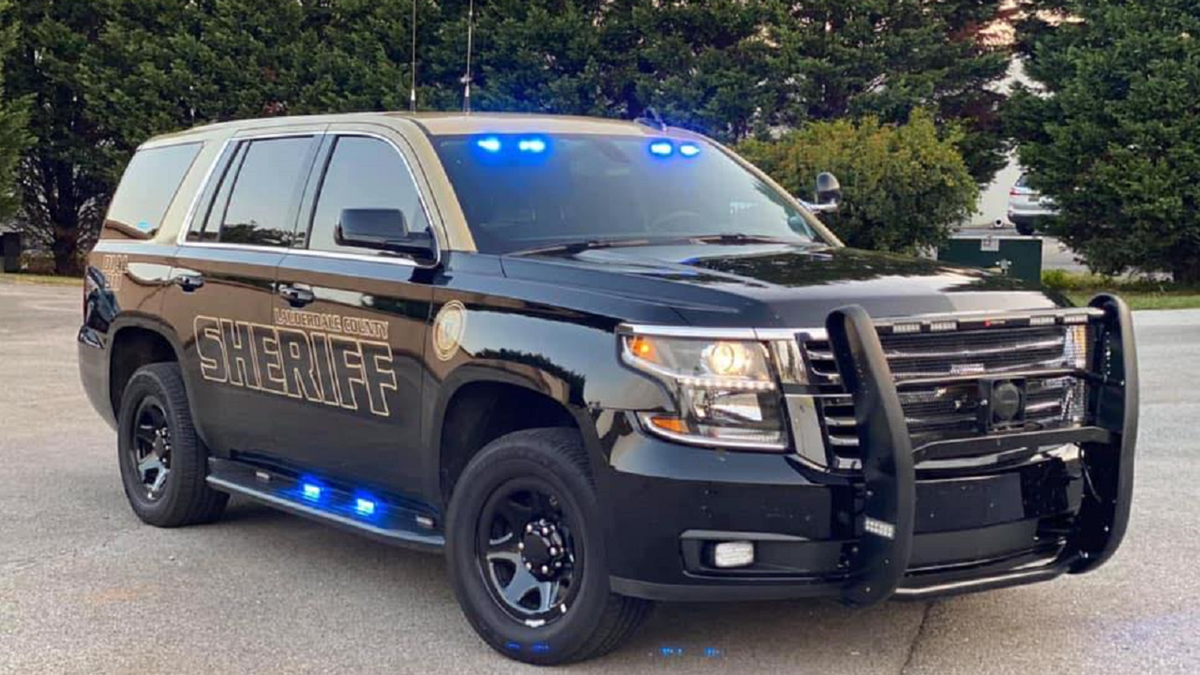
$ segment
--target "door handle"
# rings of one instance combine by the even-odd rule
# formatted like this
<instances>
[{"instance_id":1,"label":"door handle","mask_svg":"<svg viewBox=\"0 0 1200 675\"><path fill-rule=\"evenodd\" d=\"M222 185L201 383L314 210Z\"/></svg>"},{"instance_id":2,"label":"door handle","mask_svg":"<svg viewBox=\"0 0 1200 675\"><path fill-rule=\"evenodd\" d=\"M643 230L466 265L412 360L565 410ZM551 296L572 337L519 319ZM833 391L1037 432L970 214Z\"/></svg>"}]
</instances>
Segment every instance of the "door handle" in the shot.
<instances>
[{"instance_id":1,"label":"door handle","mask_svg":"<svg viewBox=\"0 0 1200 675\"><path fill-rule=\"evenodd\" d=\"M205 284L203 275L199 274L180 274L174 278L175 284L181 287L184 292L192 292L202 287Z\"/></svg>"},{"instance_id":2,"label":"door handle","mask_svg":"<svg viewBox=\"0 0 1200 675\"><path fill-rule=\"evenodd\" d=\"M278 294L288 301L292 306L299 307L305 306L315 300L315 295L311 290L304 288L288 284L284 284L279 287Z\"/></svg>"}]
</instances>

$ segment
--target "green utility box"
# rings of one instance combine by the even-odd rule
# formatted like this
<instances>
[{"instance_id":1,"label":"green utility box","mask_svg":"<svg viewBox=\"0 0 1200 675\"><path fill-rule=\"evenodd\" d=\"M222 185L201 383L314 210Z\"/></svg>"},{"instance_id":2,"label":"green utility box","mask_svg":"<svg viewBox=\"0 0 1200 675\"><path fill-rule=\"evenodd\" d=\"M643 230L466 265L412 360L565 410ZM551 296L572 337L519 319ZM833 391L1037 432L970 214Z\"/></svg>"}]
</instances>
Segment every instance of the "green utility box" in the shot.
<instances>
[{"instance_id":1,"label":"green utility box","mask_svg":"<svg viewBox=\"0 0 1200 675\"><path fill-rule=\"evenodd\" d=\"M954 237L937 251L937 260L946 262L988 269L1040 284L1042 266L1042 241L1040 237L1022 236L960 235Z\"/></svg>"}]
</instances>

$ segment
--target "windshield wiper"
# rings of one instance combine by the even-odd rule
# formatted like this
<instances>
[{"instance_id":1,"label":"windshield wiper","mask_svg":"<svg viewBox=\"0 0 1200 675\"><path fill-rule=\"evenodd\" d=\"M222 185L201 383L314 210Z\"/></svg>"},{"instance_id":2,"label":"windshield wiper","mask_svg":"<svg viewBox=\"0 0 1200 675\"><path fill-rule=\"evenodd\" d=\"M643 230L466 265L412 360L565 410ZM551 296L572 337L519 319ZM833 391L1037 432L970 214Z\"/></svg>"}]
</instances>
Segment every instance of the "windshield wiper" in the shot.
<instances>
[{"instance_id":1,"label":"windshield wiper","mask_svg":"<svg viewBox=\"0 0 1200 675\"><path fill-rule=\"evenodd\" d=\"M572 254L590 250L619 247L648 245L652 242L644 237L636 239L589 239L512 251L508 255L517 256L543 254L548 253L565 253Z\"/></svg>"},{"instance_id":2,"label":"windshield wiper","mask_svg":"<svg viewBox=\"0 0 1200 675\"><path fill-rule=\"evenodd\" d=\"M794 239L764 235L754 235L739 233L723 233L711 235L704 235L687 238L690 241L701 243L732 244L755 243L807 244L811 242L798 238Z\"/></svg>"}]
</instances>

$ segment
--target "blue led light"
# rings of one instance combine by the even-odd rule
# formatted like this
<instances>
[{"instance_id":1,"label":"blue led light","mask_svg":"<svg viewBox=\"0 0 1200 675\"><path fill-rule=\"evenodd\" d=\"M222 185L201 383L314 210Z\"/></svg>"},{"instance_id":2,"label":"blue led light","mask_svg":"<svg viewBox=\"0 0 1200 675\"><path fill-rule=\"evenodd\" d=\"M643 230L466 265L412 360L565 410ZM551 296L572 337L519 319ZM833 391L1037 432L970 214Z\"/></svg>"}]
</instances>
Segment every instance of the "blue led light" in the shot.
<instances>
[{"instance_id":1,"label":"blue led light","mask_svg":"<svg viewBox=\"0 0 1200 675\"><path fill-rule=\"evenodd\" d=\"M547 653L551 650L548 644L544 642L540 642L532 645L531 649L535 653Z\"/></svg>"},{"instance_id":2,"label":"blue led light","mask_svg":"<svg viewBox=\"0 0 1200 675\"><path fill-rule=\"evenodd\" d=\"M310 483L304 483L302 486L302 493L305 499L312 501L316 501L320 499L322 491L321 487Z\"/></svg>"},{"instance_id":3,"label":"blue led light","mask_svg":"<svg viewBox=\"0 0 1200 675\"><path fill-rule=\"evenodd\" d=\"M505 646L508 650L515 651L520 651L521 647L520 643L513 641L508 641Z\"/></svg>"},{"instance_id":4,"label":"blue led light","mask_svg":"<svg viewBox=\"0 0 1200 675\"><path fill-rule=\"evenodd\" d=\"M546 142L540 138L532 137L534 138L523 138L518 141L518 149L522 152L537 153L541 153L545 151L547 146Z\"/></svg>"},{"instance_id":5,"label":"blue led light","mask_svg":"<svg viewBox=\"0 0 1200 675\"><path fill-rule=\"evenodd\" d=\"M700 153L700 148L696 145L692 143L684 143L679 146L680 154L685 157L694 157Z\"/></svg>"},{"instance_id":6,"label":"blue led light","mask_svg":"<svg viewBox=\"0 0 1200 675\"><path fill-rule=\"evenodd\" d=\"M668 141L655 141L650 144L649 149L651 154L662 157L670 156L673 152L674 148L673 144Z\"/></svg>"},{"instance_id":7,"label":"blue led light","mask_svg":"<svg viewBox=\"0 0 1200 675\"><path fill-rule=\"evenodd\" d=\"M476 145L480 148L488 152L498 152L502 146L500 139L494 136L488 136L480 139L476 141Z\"/></svg>"},{"instance_id":8,"label":"blue led light","mask_svg":"<svg viewBox=\"0 0 1200 675\"><path fill-rule=\"evenodd\" d=\"M362 498L357 498L355 504L355 510L359 515L369 516L375 514L376 505L374 501Z\"/></svg>"}]
</instances>

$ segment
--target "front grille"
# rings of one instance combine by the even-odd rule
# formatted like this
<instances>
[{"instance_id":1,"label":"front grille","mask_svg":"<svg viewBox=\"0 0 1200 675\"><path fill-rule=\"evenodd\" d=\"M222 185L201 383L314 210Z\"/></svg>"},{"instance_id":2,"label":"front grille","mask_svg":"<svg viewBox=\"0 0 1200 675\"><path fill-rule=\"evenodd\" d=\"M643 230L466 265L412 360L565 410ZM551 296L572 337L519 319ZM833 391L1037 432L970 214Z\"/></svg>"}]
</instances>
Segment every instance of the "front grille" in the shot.
<instances>
[{"instance_id":1,"label":"front grille","mask_svg":"<svg viewBox=\"0 0 1200 675\"><path fill-rule=\"evenodd\" d=\"M1070 373L1087 368L1093 334L1088 324L984 328L947 332L881 333L880 341L894 377L914 449L936 441L974 438L990 432L981 415L981 378L1020 378L1025 384L1025 411L1023 419L990 433L1011 433L1082 425L1087 394L1085 381ZM849 467L857 463L859 442L853 403L842 383L828 340L815 339L804 342L810 383L816 386L825 441L835 466Z\"/></svg>"}]
</instances>

